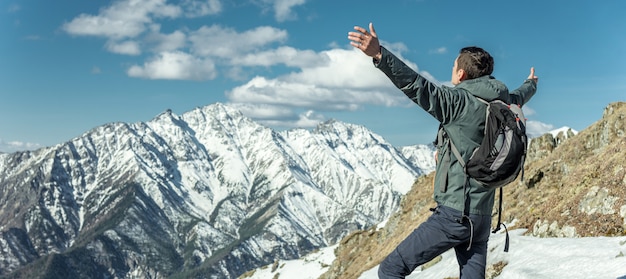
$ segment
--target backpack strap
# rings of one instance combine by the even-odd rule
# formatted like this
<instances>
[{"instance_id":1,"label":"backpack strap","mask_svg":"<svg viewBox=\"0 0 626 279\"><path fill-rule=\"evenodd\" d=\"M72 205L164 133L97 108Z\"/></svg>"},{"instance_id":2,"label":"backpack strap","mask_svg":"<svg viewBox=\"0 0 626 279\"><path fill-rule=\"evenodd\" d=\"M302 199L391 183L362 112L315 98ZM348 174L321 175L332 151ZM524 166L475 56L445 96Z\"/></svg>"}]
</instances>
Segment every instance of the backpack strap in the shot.
<instances>
[{"instance_id":1,"label":"backpack strap","mask_svg":"<svg viewBox=\"0 0 626 279\"><path fill-rule=\"evenodd\" d=\"M441 189L442 193L447 191L448 181L448 172L451 164L450 155L450 151L457 159L457 160L463 169L463 172L466 178L463 187L463 203L464 207L461 218L459 222L462 223L466 218L470 226L470 237L468 246L467 251L470 251L473 240L473 236L474 230L473 222L469 216L469 208L468 197L469 193L468 188L470 182L470 178L466 171L466 163L457 148L454 144L451 138L447 134L443 125L440 125L437 137L437 146L439 147L444 144L444 138L447 138L447 143L449 147L443 155L442 164L443 164L440 171L444 172L444 184Z\"/></svg>"},{"instance_id":2,"label":"backpack strap","mask_svg":"<svg viewBox=\"0 0 626 279\"><path fill-rule=\"evenodd\" d=\"M471 96L473 96L477 99L483 103L487 105L489 105L489 101L486 100L480 97L473 95Z\"/></svg>"},{"instance_id":3,"label":"backpack strap","mask_svg":"<svg viewBox=\"0 0 626 279\"><path fill-rule=\"evenodd\" d=\"M474 229L472 220L469 216L469 203L468 195L469 197L470 178L467 172L466 167L466 163L457 148L454 144L451 138L449 138L450 149L462 167L465 178L465 181L463 187L463 201L464 209L462 213L461 220L467 219L470 225L470 238L468 246L467 251L470 251L473 240L473 233Z\"/></svg>"},{"instance_id":4,"label":"backpack strap","mask_svg":"<svg viewBox=\"0 0 626 279\"><path fill-rule=\"evenodd\" d=\"M508 229L504 223L502 223L501 218L502 214L503 194L503 190L501 187L499 190L499 203L498 218L498 222L492 233L496 233L500 230L500 226L503 226L505 230L505 241L504 252L508 252L510 243Z\"/></svg>"},{"instance_id":5,"label":"backpack strap","mask_svg":"<svg viewBox=\"0 0 626 279\"><path fill-rule=\"evenodd\" d=\"M450 148L453 153L461 165L464 171L465 174L466 170L466 163L457 148L454 144L451 138L449 139L450 147Z\"/></svg>"},{"instance_id":6,"label":"backpack strap","mask_svg":"<svg viewBox=\"0 0 626 279\"><path fill-rule=\"evenodd\" d=\"M451 163L450 153L451 151L461 165L465 174L465 169L466 163L457 148L454 144L452 140L448 135L443 125L440 125L437 135L436 143L437 147L443 146L446 138L449 148L445 150L447 152L444 152L441 164L442 164L440 172L444 173L443 182L444 184L440 191L446 193L448 184L448 173Z\"/></svg>"},{"instance_id":7,"label":"backpack strap","mask_svg":"<svg viewBox=\"0 0 626 279\"><path fill-rule=\"evenodd\" d=\"M440 189L443 194L447 191L448 183L448 173L451 162L449 152L448 150L443 150L446 151L442 153L442 158L440 163L442 168L438 171L443 174L442 180L443 185L441 185ZM448 138L447 134L442 125L440 123L439 129L437 134L437 138L435 142L438 149L441 150L440 147L444 145L445 138Z\"/></svg>"}]
</instances>

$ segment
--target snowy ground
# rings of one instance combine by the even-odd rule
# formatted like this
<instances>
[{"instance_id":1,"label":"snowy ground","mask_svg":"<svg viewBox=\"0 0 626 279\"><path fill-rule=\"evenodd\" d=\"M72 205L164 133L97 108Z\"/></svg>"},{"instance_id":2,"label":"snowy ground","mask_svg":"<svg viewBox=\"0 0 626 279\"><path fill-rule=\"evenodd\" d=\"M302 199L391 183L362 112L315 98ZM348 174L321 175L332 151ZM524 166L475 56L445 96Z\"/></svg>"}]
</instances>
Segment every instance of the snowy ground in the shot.
<instances>
[{"instance_id":1,"label":"snowy ground","mask_svg":"<svg viewBox=\"0 0 626 279\"><path fill-rule=\"evenodd\" d=\"M500 233L491 236L490 241L488 260L488 265L501 261L508 263L497 278L516 279L542 279L563 278L626 279L626 237L563 238L539 238L527 236L523 236L524 230L515 230L510 232L510 249L508 253L503 252L504 234ZM266 279L277 278L290 279L294 278L309 279L315 279L325 272L334 259L333 246L307 256L303 259L291 261L282 261L278 263L279 268L272 272L270 267L257 270L251 278L256 279ZM406 279L425 278L439 279L458 276L458 266L452 250L442 254L442 260L437 264L423 271L416 270ZM359 279L377 279L377 266L362 275Z\"/></svg>"},{"instance_id":2,"label":"snowy ground","mask_svg":"<svg viewBox=\"0 0 626 279\"><path fill-rule=\"evenodd\" d=\"M328 270L328 268L332 263L335 258L334 251L337 245L321 249L317 253L312 253L299 260L283 261L279 261L278 268L274 271L272 271L272 266L263 267L256 270L253 276L245 278L256 279L272 279L276 278L289 279L317 279L322 274ZM274 277L277 273L278 277Z\"/></svg>"}]
</instances>

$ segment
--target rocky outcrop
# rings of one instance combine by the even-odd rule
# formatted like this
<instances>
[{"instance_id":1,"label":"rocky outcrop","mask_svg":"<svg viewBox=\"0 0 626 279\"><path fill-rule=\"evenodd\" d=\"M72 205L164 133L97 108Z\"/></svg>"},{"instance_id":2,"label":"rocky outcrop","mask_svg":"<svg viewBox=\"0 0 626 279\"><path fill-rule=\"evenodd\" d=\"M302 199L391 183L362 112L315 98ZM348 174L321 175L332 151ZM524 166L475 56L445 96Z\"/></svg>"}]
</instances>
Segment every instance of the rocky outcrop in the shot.
<instances>
[{"instance_id":1,"label":"rocky outcrop","mask_svg":"<svg viewBox=\"0 0 626 279\"><path fill-rule=\"evenodd\" d=\"M617 102L606 107L602 119L575 135L570 131L555 136L548 134L533 140L530 145L523 181L519 179L504 188L504 208L502 213L504 220L510 224L509 229L526 228L527 233L541 237L626 236L626 102ZM327 273L323 274L320 278L357 278L363 272L375 266L409 233L428 216L429 203L432 199L432 174L418 178L411 191L403 199L401 210L388 221L384 228L356 232L343 239L336 251L337 258Z\"/></svg>"}]
</instances>

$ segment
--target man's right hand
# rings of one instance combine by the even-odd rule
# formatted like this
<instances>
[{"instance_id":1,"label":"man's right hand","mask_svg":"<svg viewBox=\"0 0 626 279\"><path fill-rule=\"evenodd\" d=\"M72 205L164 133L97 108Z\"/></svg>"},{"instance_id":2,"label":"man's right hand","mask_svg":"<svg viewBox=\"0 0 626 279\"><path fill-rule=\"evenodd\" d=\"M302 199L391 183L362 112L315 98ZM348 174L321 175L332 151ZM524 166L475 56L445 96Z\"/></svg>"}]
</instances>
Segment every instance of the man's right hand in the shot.
<instances>
[{"instance_id":1,"label":"man's right hand","mask_svg":"<svg viewBox=\"0 0 626 279\"><path fill-rule=\"evenodd\" d=\"M531 67L530 72L530 73L527 79L534 80L537 84L538 82L538 78L539 77L535 76L535 71L534 67Z\"/></svg>"},{"instance_id":2,"label":"man's right hand","mask_svg":"<svg viewBox=\"0 0 626 279\"><path fill-rule=\"evenodd\" d=\"M359 26L355 26L354 29L359 32L349 32L348 38L351 42L350 43L353 47L357 48L367 55L379 61L381 60L382 56L380 49L379 41L376 33L374 29L373 23L369 23L369 32L365 29Z\"/></svg>"}]
</instances>

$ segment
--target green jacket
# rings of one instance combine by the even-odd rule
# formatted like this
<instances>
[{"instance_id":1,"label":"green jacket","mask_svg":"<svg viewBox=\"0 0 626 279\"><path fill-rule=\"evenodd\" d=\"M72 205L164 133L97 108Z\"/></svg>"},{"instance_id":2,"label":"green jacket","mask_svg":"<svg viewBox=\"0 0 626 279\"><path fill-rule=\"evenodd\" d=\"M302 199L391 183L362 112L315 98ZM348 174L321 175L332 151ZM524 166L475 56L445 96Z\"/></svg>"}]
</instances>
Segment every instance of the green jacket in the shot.
<instances>
[{"instance_id":1,"label":"green jacket","mask_svg":"<svg viewBox=\"0 0 626 279\"><path fill-rule=\"evenodd\" d=\"M477 96L487 101L499 99L509 103L524 105L536 93L536 81L528 79L517 89L510 93L503 83L490 76L486 76L461 82L456 87L438 86L432 83L409 67L394 55L383 47L381 48L382 59L375 64L389 79L413 101L441 123L466 162L475 148L480 145L483 137L486 111L486 105L473 96ZM455 156L450 154L449 145L444 143L438 148L435 180L434 199L438 204L450 207L461 211L468 210L470 214L491 215L494 202L494 190L490 190L481 186L475 181L470 178L470 185L467 189L468 195L469 207L465 208L463 204L464 199L463 192L466 181L465 173ZM450 156L450 163L446 178L445 167L440 163L446 154Z\"/></svg>"}]
</instances>

